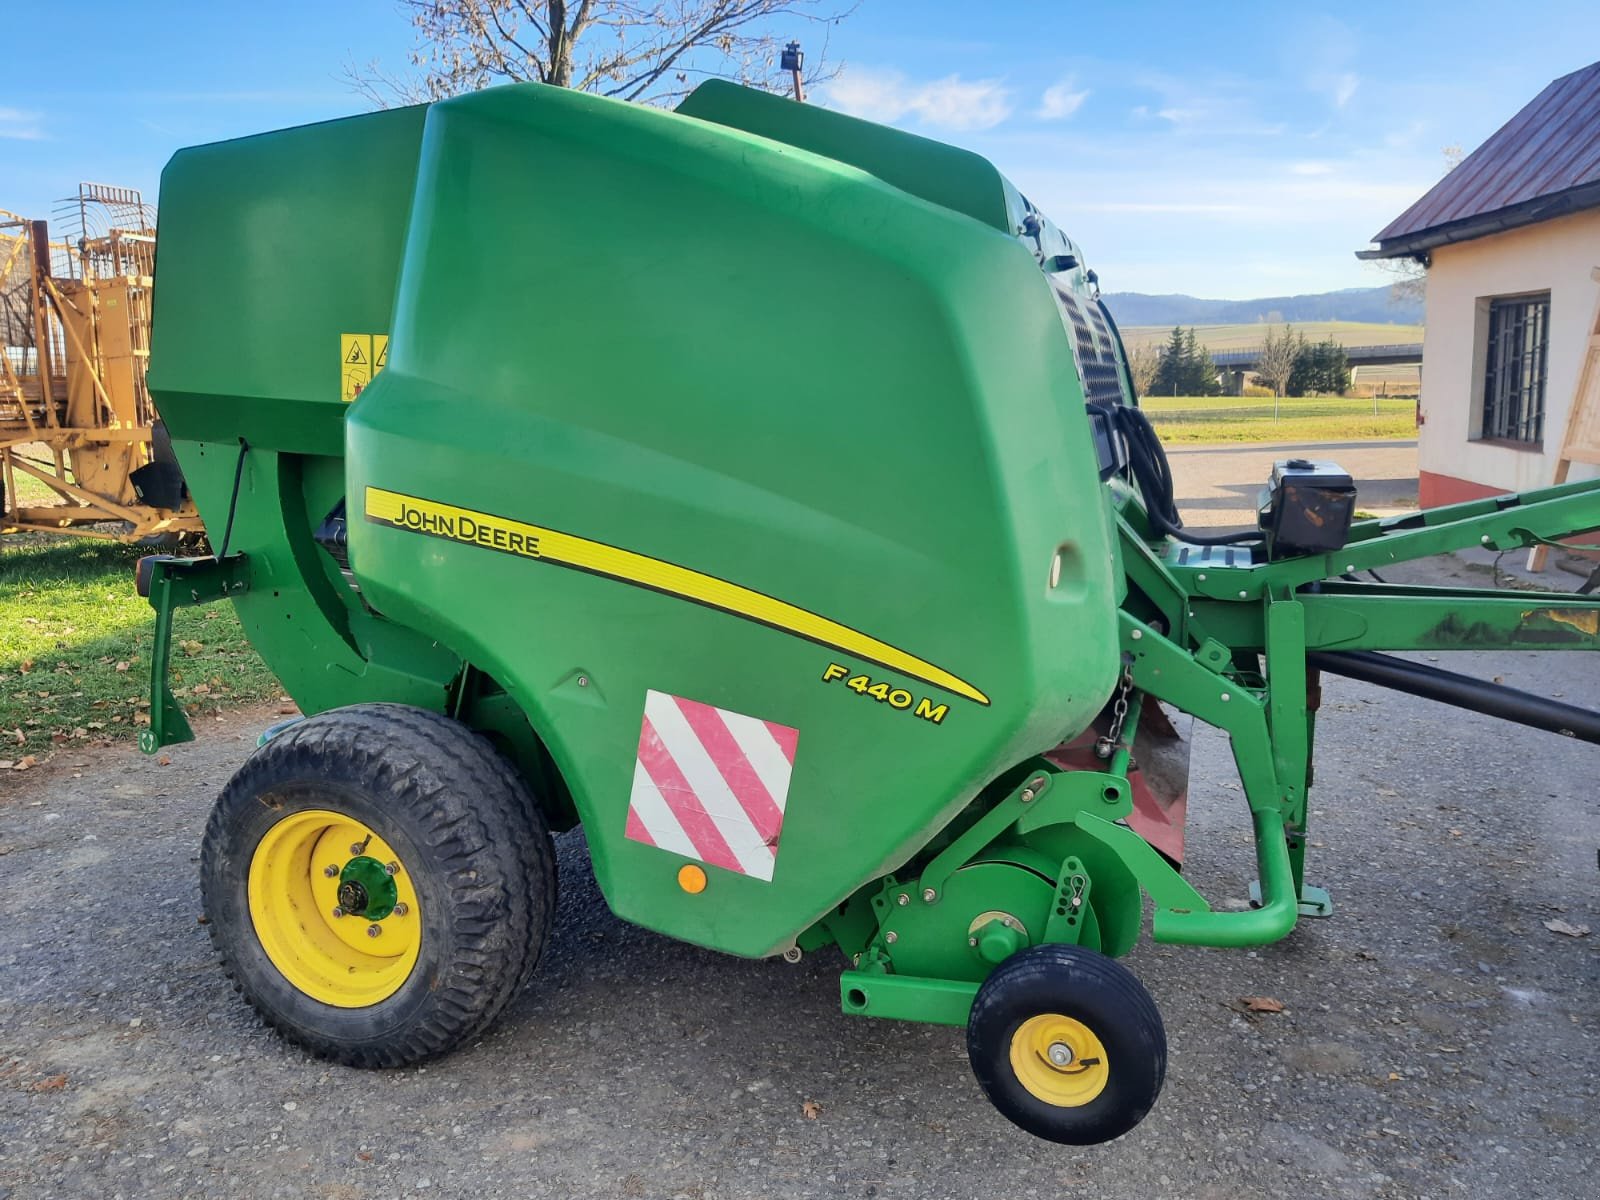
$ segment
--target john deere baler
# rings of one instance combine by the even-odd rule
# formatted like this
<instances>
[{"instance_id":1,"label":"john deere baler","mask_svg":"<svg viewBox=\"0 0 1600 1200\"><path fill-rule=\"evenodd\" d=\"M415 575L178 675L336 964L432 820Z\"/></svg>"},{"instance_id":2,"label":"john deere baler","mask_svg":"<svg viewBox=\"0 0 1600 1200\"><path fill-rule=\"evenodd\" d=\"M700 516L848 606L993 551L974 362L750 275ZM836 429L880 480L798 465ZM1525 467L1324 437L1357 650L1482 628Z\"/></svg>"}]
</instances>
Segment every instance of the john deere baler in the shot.
<instances>
[{"instance_id":1,"label":"john deere baler","mask_svg":"<svg viewBox=\"0 0 1600 1200\"><path fill-rule=\"evenodd\" d=\"M1600 500L1588 485L1352 527L1349 482L1307 463L1275 476L1259 534L1213 546L1181 529L1159 445L1139 414L1116 333L1078 249L985 161L962 150L716 82L671 113L528 85L182 151L165 170L151 387L216 550L208 559L147 559L140 579L158 613L149 751L191 735L164 677L172 608L226 598L307 718L274 730L221 794L206 833L202 870L209 924L226 965L268 1022L313 1051L356 1066L409 1064L478 1034L535 969L554 911L553 831L583 825L605 898L622 918L730 954L789 957L837 945L845 1012L965 1025L976 1076L1007 1117L1043 1137L1082 1142L1118 1136L1149 1111L1166 1069L1162 1023L1145 989L1114 960L1136 941L1149 894L1157 939L1238 946L1279 938L1327 896L1302 884L1305 802L1317 668L1371 674L1381 648L1595 645L1600 604L1585 599L1449 593L1349 581L1359 570L1472 542L1508 547L1600 525ZM1182 713L1231 735L1259 847L1261 907L1218 914L1180 876L1182 793L1151 768L1179 746ZM1543 702L1540 719L1595 737L1592 717ZM1468 704L1459 676L1428 685Z\"/></svg>"}]
</instances>

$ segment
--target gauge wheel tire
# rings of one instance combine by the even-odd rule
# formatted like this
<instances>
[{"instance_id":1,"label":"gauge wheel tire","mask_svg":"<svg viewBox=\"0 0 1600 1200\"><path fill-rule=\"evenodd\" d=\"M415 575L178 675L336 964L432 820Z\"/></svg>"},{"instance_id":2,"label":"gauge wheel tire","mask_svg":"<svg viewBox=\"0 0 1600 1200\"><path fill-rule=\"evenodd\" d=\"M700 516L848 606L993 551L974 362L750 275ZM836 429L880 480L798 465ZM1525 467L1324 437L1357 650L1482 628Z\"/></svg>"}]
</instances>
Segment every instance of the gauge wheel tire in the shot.
<instances>
[{"instance_id":1,"label":"gauge wheel tire","mask_svg":"<svg viewBox=\"0 0 1600 1200\"><path fill-rule=\"evenodd\" d=\"M968 1019L968 1060L980 1085L1001 1114L1028 1133L1057 1143L1084 1145L1110 1141L1135 1127L1153 1107L1164 1081L1167 1054L1164 1027L1153 999L1134 975L1112 959L1075 945L1046 944L1020 951L1004 961L980 987Z\"/></svg>"},{"instance_id":2,"label":"gauge wheel tire","mask_svg":"<svg viewBox=\"0 0 1600 1200\"><path fill-rule=\"evenodd\" d=\"M211 937L228 976L268 1025L314 1055L357 1067L403 1067L444 1053L484 1031L529 979L546 945L556 905L556 860L550 832L525 782L482 736L438 713L396 704L364 704L333 710L297 723L259 748L226 785L207 822L201 853L202 898Z\"/></svg>"}]
</instances>

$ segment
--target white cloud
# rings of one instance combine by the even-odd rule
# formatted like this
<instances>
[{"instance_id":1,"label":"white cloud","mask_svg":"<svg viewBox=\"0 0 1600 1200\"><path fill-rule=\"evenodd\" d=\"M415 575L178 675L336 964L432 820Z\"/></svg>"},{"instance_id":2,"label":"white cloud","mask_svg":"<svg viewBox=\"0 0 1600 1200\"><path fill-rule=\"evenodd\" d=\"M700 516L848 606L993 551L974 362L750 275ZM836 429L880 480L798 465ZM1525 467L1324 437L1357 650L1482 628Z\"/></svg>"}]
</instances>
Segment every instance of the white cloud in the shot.
<instances>
[{"instance_id":1,"label":"white cloud","mask_svg":"<svg viewBox=\"0 0 1600 1200\"><path fill-rule=\"evenodd\" d=\"M1067 78L1046 89L1042 95L1040 105L1033 115L1042 120L1063 120L1077 112L1089 94L1088 90L1073 90L1074 80Z\"/></svg>"},{"instance_id":2,"label":"white cloud","mask_svg":"<svg viewBox=\"0 0 1600 1200\"><path fill-rule=\"evenodd\" d=\"M889 124L910 116L927 125L952 130L980 130L995 127L1012 113L1011 91L999 80L964 80L957 74L926 83L914 83L897 71L880 71L852 66L828 85L827 93L828 104L850 114Z\"/></svg>"},{"instance_id":3,"label":"white cloud","mask_svg":"<svg viewBox=\"0 0 1600 1200\"><path fill-rule=\"evenodd\" d=\"M40 123L41 119L40 114L7 107L0 107L0 139L23 140L42 140L45 136Z\"/></svg>"},{"instance_id":4,"label":"white cloud","mask_svg":"<svg viewBox=\"0 0 1600 1200\"><path fill-rule=\"evenodd\" d=\"M1360 84L1360 78L1356 75L1348 72L1339 75L1333 80L1332 93L1335 106L1339 108L1345 107L1354 95Z\"/></svg>"},{"instance_id":5,"label":"white cloud","mask_svg":"<svg viewBox=\"0 0 1600 1200\"><path fill-rule=\"evenodd\" d=\"M1287 128L1283 122L1265 122L1257 114L1257 97L1249 81L1230 76L1193 79L1175 77L1156 72L1141 72L1132 79L1135 86L1154 92L1159 102L1139 104L1130 111L1137 120L1162 120L1174 129L1190 135L1231 136L1277 136Z\"/></svg>"},{"instance_id":6,"label":"white cloud","mask_svg":"<svg viewBox=\"0 0 1600 1200\"><path fill-rule=\"evenodd\" d=\"M1289 172L1294 175L1308 177L1325 176L1334 173L1335 169L1334 164L1323 161L1302 161L1291 163L1288 168Z\"/></svg>"}]
</instances>

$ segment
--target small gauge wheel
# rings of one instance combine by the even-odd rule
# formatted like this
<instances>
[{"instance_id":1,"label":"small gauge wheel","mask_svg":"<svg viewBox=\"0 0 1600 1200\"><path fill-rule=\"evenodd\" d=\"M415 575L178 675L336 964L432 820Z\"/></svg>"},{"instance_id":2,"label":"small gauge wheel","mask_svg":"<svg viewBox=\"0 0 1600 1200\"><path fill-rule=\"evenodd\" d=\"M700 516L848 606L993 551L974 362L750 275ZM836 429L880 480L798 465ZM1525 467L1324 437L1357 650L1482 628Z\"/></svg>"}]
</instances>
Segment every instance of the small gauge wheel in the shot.
<instances>
[{"instance_id":1,"label":"small gauge wheel","mask_svg":"<svg viewBox=\"0 0 1600 1200\"><path fill-rule=\"evenodd\" d=\"M1082 1145L1109 1141L1131 1130L1152 1109L1164 1081L1166 1058L1165 1030L1153 999L1131 971L1103 955L1074 945L1044 944L1013 954L991 973L977 994L968 1021L968 1056L978 1082L1000 1113L1025 1131L1053 1142Z\"/></svg>"}]
</instances>

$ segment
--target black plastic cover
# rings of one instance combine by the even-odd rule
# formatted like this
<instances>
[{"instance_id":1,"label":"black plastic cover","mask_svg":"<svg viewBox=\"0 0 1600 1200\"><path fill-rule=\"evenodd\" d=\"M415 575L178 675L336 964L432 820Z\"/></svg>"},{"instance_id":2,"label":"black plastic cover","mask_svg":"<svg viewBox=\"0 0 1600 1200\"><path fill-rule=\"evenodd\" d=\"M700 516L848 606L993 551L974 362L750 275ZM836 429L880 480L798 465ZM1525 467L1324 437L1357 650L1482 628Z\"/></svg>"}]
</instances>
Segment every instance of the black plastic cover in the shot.
<instances>
[{"instance_id":1,"label":"black plastic cover","mask_svg":"<svg viewBox=\"0 0 1600 1200\"><path fill-rule=\"evenodd\" d=\"M1326 553L1342 548L1347 542L1355 510L1357 490L1350 475L1334 462L1293 459L1276 462L1260 504L1259 523L1266 536L1268 556L1273 559L1308 553Z\"/></svg>"}]
</instances>

